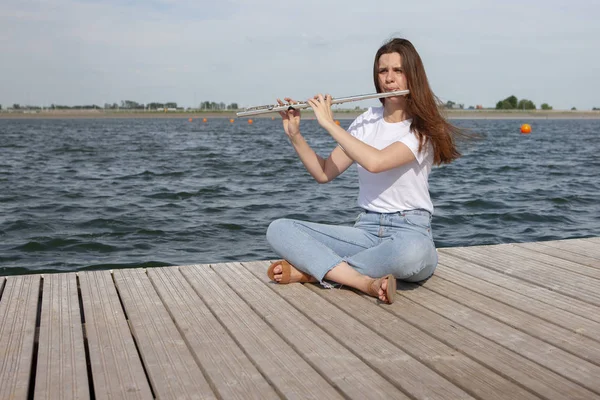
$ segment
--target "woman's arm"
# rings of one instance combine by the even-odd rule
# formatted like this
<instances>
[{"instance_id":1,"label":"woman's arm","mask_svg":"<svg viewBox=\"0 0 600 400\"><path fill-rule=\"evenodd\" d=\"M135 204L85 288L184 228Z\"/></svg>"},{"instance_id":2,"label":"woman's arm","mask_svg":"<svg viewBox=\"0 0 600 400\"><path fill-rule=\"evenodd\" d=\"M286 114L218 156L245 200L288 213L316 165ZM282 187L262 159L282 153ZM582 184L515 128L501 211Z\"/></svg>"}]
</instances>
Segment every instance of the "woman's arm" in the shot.
<instances>
[{"instance_id":1,"label":"woman's arm","mask_svg":"<svg viewBox=\"0 0 600 400\"><path fill-rule=\"evenodd\" d=\"M381 150L375 148L365 143L354 137L342 128L335 124L331 110L331 97L319 95L317 99L313 99L307 100L311 105L320 124L339 144L343 148L346 155L359 164L369 172L374 173L382 172L410 162L415 160L415 156L408 146L400 142L393 143Z\"/></svg>"},{"instance_id":2,"label":"woman's arm","mask_svg":"<svg viewBox=\"0 0 600 400\"><path fill-rule=\"evenodd\" d=\"M334 123L325 128L330 134L344 149L348 157L355 161L368 171L372 173L379 173L397 167L415 160L415 156L408 146L400 142L395 142L380 150L373 147L359 140Z\"/></svg>"},{"instance_id":3,"label":"woman's arm","mask_svg":"<svg viewBox=\"0 0 600 400\"><path fill-rule=\"evenodd\" d=\"M327 159L324 159L315 153L302 136L299 134L290 139L294 148L303 164L308 171L318 183L327 183L334 179L346 170L354 161L338 146L333 150Z\"/></svg>"},{"instance_id":4,"label":"woman's arm","mask_svg":"<svg viewBox=\"0 0 600 400\"><path fill-rule=\"evenodd\" d=\"M347 169L354 161L346 155L343 150L337 147L333 150L328 158L324 159L316 154L303 137L300 132L299 126L300 124L300 110L291 109L280 113L282 117L284 130L300 159L307 170L316 181L320 183L326 183L334 179ZM289 103L295 101L290 98L284 98ZM280 105L284 104L281 100L277 99Z\"/></svg>"}]
</instances>

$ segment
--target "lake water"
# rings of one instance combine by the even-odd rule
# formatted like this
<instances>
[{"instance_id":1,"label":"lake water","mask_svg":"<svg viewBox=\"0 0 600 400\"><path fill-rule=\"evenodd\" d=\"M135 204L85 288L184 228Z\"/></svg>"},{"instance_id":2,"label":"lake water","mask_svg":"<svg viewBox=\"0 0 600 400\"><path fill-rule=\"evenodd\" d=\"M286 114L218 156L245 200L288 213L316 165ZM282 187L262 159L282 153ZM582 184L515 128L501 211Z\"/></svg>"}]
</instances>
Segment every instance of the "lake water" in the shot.
<instances>
[{"instance_id":1,"label":"lake water","mask_svg":"<svg viewBox=\"0 0 600 400\"><path fill-rule=\"evenodd\" d=\"M356 205L357 177L355 166L330 184L318 185L304 170L276 119L256 119L252 126L244 120L211 119L207 120L167 119L62 119L0 120L0 275L129 267L262 260L276 257L266 242L265 233L270 221L281 216L335 224L352 224L359 211ZM531 120L532 134L523 136L518 129L524 120L454 120L455 124L477 131L483 137L463 147L464 156L453 164L434 168L429 181L434 206L433 231L437 247L462 246L600 236L600 120ZM334 147L334 141L312 120L303 121L303 134L322 157ZM347 127L352 120L342 120L342 126Z\"/></svg>"}]
</instances>

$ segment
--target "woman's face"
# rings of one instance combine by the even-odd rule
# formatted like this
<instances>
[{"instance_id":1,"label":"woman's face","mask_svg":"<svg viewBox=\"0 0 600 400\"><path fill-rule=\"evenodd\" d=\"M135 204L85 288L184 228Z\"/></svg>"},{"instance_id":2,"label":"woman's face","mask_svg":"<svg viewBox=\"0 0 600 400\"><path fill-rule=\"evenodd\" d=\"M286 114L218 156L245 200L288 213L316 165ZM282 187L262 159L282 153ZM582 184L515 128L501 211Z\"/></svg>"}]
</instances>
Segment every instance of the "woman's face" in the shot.
<instances>
[{"instance_id":1,"label":"woman's face","mask_svg":"<svg viewBox=\"0 0 600 400\"><path fill-rule=\"evenodd\" d=\"M402 90L408 89L407 85L407 81L402 68L402 59L399 53L394 52L381 55L378 61L378 70L379 86L383 92Z\"/></svg>"}]
</instances>

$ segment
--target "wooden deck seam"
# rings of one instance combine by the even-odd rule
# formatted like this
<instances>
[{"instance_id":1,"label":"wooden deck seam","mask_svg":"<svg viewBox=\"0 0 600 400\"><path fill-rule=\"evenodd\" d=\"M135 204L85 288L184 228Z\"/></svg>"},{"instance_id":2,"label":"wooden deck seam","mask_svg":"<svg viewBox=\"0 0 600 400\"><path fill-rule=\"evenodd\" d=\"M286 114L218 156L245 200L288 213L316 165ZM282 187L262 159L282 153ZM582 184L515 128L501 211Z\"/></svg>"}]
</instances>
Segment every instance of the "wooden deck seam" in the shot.
<instances>
[{"instance_id":1,"label":"wooden deck seam","mask_svg":"<svg viewBox=\"0 0 600 400\"><path fill-rule=\"evenodd\" d=\"M213 268L212 263L210 267L223 281L229 288L235 292L254 313L259 318L289 346L293 349L296 354L301 358L312 368L319 373L324 380L328 383L344 398L348 399L348 397L339 386L339 385L331 380L328 375L324 373L321 368L315 365L310 359L305 356L304 352L300 349L284 335L281 334L277 328L272 325L268 320L263 318L253 305L244 299L234 287L227 282L218 271L218 268ZM275 292L275 294L292 307L298 310L302 314L306 316L305 313L295 307L291 304L286 299ZM250 358L250 354L246 355ZM261 374L265 375L261 370Z\"/></svg>"},{"instance_id":2,"label":"wooden deck seam","mask_svg":"<svg viewBox=\"0 0 600 400\"><path fill-rule=\"evenodd\" d=\"M356 321L379 336L383 339L387 341L388 339L384 336L359 320L341 308L336 304L325 297L321 296L323 299L340 310L340 311ZM302 309L297 307L283 296L280 295L271 285L265 284L268 288L303 315L310 320L313 321L309 313L306 312ZM254 271L250 268L245 265L244 266L244 262L239 263L251 273L256 276ZM332 288L329 290L340 290L343 286L337 288ZM306 288L318 294L318 291L312 289ZM352 290L356 295L356 291ZM352 289L345 289L350 290Z\"/></svg>"},{"instance_id":3,"label":"wooden deck seam","mask_svg":"<svg viewBox=\"0 0 600 400\"><path fill-rule=\"evenodd\" d=\"M110 270L111 281L116 291L118 300L125 317L127 323L128 331L132 339L141 365L151 393L154 398L157 398L155 390L151 381L147 367L143 357L142 356L138 343L133 331L121 294L115 279L113 270Z\"/></svg>"},{"instance_id":4,"label":"wooden deck seam","mask_svg":"<svg viewBox=\"0 0 600 400\"><path fill-rule=\"evenodd\" d=\"M562 262L559 266L565 270L578 275L591 278L600 283L600 269L568 259L545 253L536 249L523 246L514 246L508 247L508 251L515 256L545 264L551 266L556 267L557 263L553 263L548 258Z\"/></svg>"},{"instance_id":5,"label":"wooden deck seam","mask_svg":"<svg viewBox=\"0 0 600 400\"><path fill-rule=\"evenodd\" d=\"M541 285L539 281L536 281L531 278L509 274L496 268L491 267L475 260L469 258L465 255L453 253L445 253L445 255L450 255L456 258L460 258L462 260L479 266L502 274L508 276L527 282L533 285L543 287L551 291L556 292L568 297L576 299L585 303L596 307L600 306L599 304L584 298L574 296L564 289L560 287L557 288L546 285ZM569 286L567 289L571 288Z\"/></svg>"},{"instance_id":6,"label":"wooden deck seam","mask_svg":"<svg viewBox=\"0 0 600 400\"><path fill-rule=\"evenodd\" d=\"M532 363L538 368L549 374L555 375L566 380L581 389L596 394L596 392L584 386L580 383L553 370L501 344L492 339L488 338L473 330L459 323L436 311L431 309L408 297L404 297L404 300L426 310L428 312L436 315L447 321L450 326L457 325L463 330L477 338L484 343L488 342L492 345L501 348L508 354L517 359L523 359L524 362ZM429 336L448 346L463 355L488 368L500 376L533 393L542 398L547 398L547 397L522 383L517 380L506 373L502 372L495 363L486 362L475 356L468 353L460 347L452 344L450 340L439 334L433 333L430 331L426 331ZM418 329L424 330L403 316L403 314L392 308L386 310L398 318ZM363 297L366 301L375 302L376 300L365 295Z\"/></svg>"},{"instance_id":7,"label":"wooden deck seam","mask_svg":"<svg viewBox=\"0 0 600 400\"><path fill-rule=\"evenodd\" d=\"M310 314L297 307L285 297L280 295L275 288L263 282L268 288L292 307L332 338L340 345L376 372L383 378L407 396L413 399L416 399L414 395L400 385L389 378L387 373L367 359L365 358L343 342L338 339L325 328L321 327ZM370 327L346 311L342 309L336 304L328 299L319 294L317 290L309 286L305 289L312 291L324 300L355 321L398 350L404 352L417 362L422 364L431 371L431 368L408 352L391 341L379 332ZM257 271L245 265L242 261L240 264L253 275L256 277ZM432 371L436 374L441 376L449 382L454 383L442 374L435 370ZM292 347L304 358L304 356L296 348L292 343L287 343ZM280 332L269 324L274 331L278 333ZM328 290L340 290L341 288L333 288ZM465 390L469 394L476 398L473 394ZM465 389L457 385L461 390ZM313 366L319 372L321 371ZM311 362L306 360L309 364Z\"/></svg>"},{"instance_id":8,"label":"wooden deck seam","mask_svg":"<svg viewBox=\"0 0 600 400\"><path fill-rule=\"evenodd\" d=\"M570 255L566 255L564 250L558 248L545 245L541 242L536 242L532 244L540 245L535 247L530 247L531 243L515 243L514 245L517 247L541 254L545 254L553 257L560 260L573 262L586 267L596 270L596 271L600 269L600 260L598 260L599 266L592 265L577 261L574 261L573 257L578 258L592 258L580 254L566 251ZM589 263L589 259L585 261Z\"/></svg>"},{"instance_id":9,"label":"wooden deck seam","mask_svg":"<svg viewBox=\"0 0 600 400\"><path fill-rule=\"evenodd\" d=\"M210 307L204 298L200 294L187 276L183 274L180 267L177 267L177 269L182 276L185 281L189 284L192 289L217 321L242 352L248 359L252 364L260 373L263 377L282 398L284 398L283 394L278 392L278 389L256 362L248 353L228 327L223 322L215 312L212 307ZM214 384L211 379L207 375L207 380L216 395L218 395L219 392L214 388ZM194 267L201 266L193 264Z\"/></svg>"},{"instance_id":10,"label":"wooden deck seam","mask_svg":"<svg viewBox=\"0 0 600 400\"><path fill-rule=\"evenodd\" d=\"M79 321L79 327L83 328L81 324L81 318L79 306L79 301L78 299L74 305L73 300L70 296L68 300L69 305L68 309L69 315L69 321ZM73 279L69 282L69 286L77 293L78 284L76 275L73 275ZM77 340L74 332L71 328L69 331L69 342L73 343ZM71 354L71 365L76 365L76 355L74 351ZM87 389L89 394L89 382L83 390ZM82 340L83 336L83 331L82 333L82 337L77 336ZM63 371L62 367L60 371ZM75 383L77 386L77 381ZM87 359L86 362L87 365Z\"/></svg>"},{"instance_id":11,"label":"wooden deck seam","mask_svg":"<svg viewBox=\"0 0 600 400\"><path fill-rule=\"evenodd\" d=\"M513 275L485 267L481 265L468 261L467 265L474 265L490 277L483 278L471 269L462 269L448 263L448 261L457 260L462 262L465 260L452 254L444 254L445 260L441 260L440 264L447 268L465 275L479 279L487 283L498 286L504 290L516 293L520 293L530 298L534 298L548 306L560 309L598 323L600 322L600 316L596 319L589 317L596 314L600 315L600 307L582 300L554 290L545 286L541 286L522 279ZM561 303L566 303L558 307L555 300L552 304L546 300L541 300L528 292L520 292L513 289L514 285L521 285L518 287L546 292L553 295L552 300L559 298ZM498 280L493 279L501 277L508 282L503 285L497 284ZM586 310L590 313L585 313L579 310Z\"/></svg>"},{"instance_id":12,"label":"wooden deck seam","mask_svg":"<svg viewBox=\"0 0 600 400\"><path fill-rule=\"evenodd\" d=\"M514 323L510 323L508 318L502 318L501 315L504 314L501 310L497 310L495 315L490 311L484 310L479 307L470 306L453 296L442 295L442 288L438 288L424 287L461 305L495 320L522 333L535 338L571 354L576 357L587 361L595 365L600 367L600 355L597 359L590 357L581 355L571 348L566 344L559 344L559 340L554 341L546 339L541 335L530 330L523 329L521 324ZM563 335L568 334L576 334L581 336L580 340L584 342L589 340L600 343L597 339L582 335L577 332L559 325L552 321L544 319L539 316L523 310L501 301L474 291L466 287L437 276L437 279L443 280L452 285L458 286L465 289L470 292L473 297L481 296L510 308L512 315L525 314L531 316L531 321L541 320L552 326L553 330L549 331L557 335L549 335L547 336L553 338L559 334ZM570 343L569 341L563 340L564 343ZM495 309L493 303L490 308ZM577 344L583 345L582 342Z\"/></svg>"},{"instance_id":13,"label":"wooden deck seam","mask_svg":"<svg viewBox=\"0 0 600 400\"><path fill-rule=\"evenodd\" d=\"M33 398L35 391L35 387L37 371L37 366L39 347L39 343L40 327L42 307L42 303L44 280L44 276L40 275L39 284L36 315L35 322L35 329L34 338L30 376L29 384L28 389L28 398Z\"/></svg>"},{"instance_id":14,"label":"wooden deck seam","mask_svg":"<svg viewBox=\"0 0 600 400\"><path fill-rule=\"evenodd\" d=\"M95 391L93 375L91 367L92 365L89 346L87 333L87 329L85 321L85 315L83 303L83 299L80 282L79 273L75 273L77 286L77 292L80 314L83 338L84 350L84 354L85 354L88 385L90 399L95 399Z\"/></svg>"},{"instance_id":15,"label":"wooden deck seam","mask_svg":"<svg viewBox=\"0 0 600 400\"><path fill-rule=\"evenodd\" d=\"M256 323L266 330L259 336L250 330L246 332L237 332L242 339L241 333L248 333L248 340L244 344L242 340L238 341L240 347L248 346L249 351L247 356L251 359L257 355L252 355L251 350L262 351L270 356L280 357L282 348L276 347L281 345L285 346L284 350L288 350L289 354L284 355L285 359L277 360L276 365L286 370L278 370L277 373L283 372L283 381L287 380L285 374L289 372L296 373L285 363L291 359L302 364L305 373L310 373L313 379L317 378L322 381L317 384L304 382L300 384L299 389L306 390L313 385L322 397L321 390L328 389L330 397L333 393L340 398L346 398L337 385L333 385L306 361L304 355L298 352L297 348L289 345L271 326L248 302L236 294L229 284L225 282L212 266L208 265L209 268L205 268L201 265L197 265L192 268L185 270L184 274L189 275L189 279L203 280L209 289L208 296L203 298L207 305L212 304L222 313L224 318L240 317L235 312L231 313L230 301L221 297L221 288L231 292L231 298L237 307L241 307L247 310L246 318L243 323L243 331L251 327L247 321L252 320L252 324ZM269 372L263 369L264 365L257 360L256 364L257 368L261 367L260 371L264 376L268 376ZM280 341L280 343L266 342L263 336L270 336L272 340ZM229 322L233 329L240 328L236 323ZM307 396L314 397L316 393L308 391ZM209 293L216 288L218 295ZM228 329L232 337L236 337L234 332ZM223 325L228 325L223 319L219 319ZM286 397L285 392L282 388L283 396ZM277 377L272 381L276 384L275 379L282 379ZM298 394L294 393L293 398ZM254 342L255 338L259 342Z\"/></svg>"},{"instance_id":16,"label":"wooden deck seam","mask_svg":"<svg viewBox=\"0 0 600 400\"><path fill-rule=\"evenodd\" d=\"M83 342L83 335L77 290L76 273L66 273L64 274L43 274L43 287L39 344L39 352L37 356L37 373L33 395L34 399L77 398L84 399L89 397L90 393Z\"/></svg>"},{"instance_id":17,"label":"wooden deck seam","mask_svg":"<svg viewBox=\"0 0 600 400\"><path fill-rule=\"evenodd\" d=\"M286 397L276 384L263 369L259 363L250 355L248 351L236 337L229 328L217 314L202 295L198 291L192 281L186 275L182 273L181 269L177 267L178 270L186 281L218 322L222 326L225 331L246 357L261 375L269 384L274 391L283 399ZM202 264L193 264L188 267L202 267ZM209 263L208 267L214 270ZM216 390L214 394L219 394ZM212 382L210 379L210 381L212 386ZM335 391L338 391L337 387Z\"/></svg>"},{"instance_id":18,"label":"wooden deck seam","mask_svg":"<svg viewBox=\"0 0 600 400\"><path fill-rule=\"evenodd\" d=\"M401 347L386 337L376 329L371 328L360 320L357 321L366 326L378 335L382 337L393 345L431 370L467 393L475 399L485 400L473 390L473 389L458 383L455 379L439 369L432 367L432 363L423 361L415 352L411 351L410 346ZM403 319L400 315L394 314L391 310L386 307L381 307L380 304L375 304L382 310L398 318L430 338L438 341L444 345L483 367L487 367L479 361L462 352L461 350L442 341L437 339L424 330ZM349 315L351 315L335 303L325 297L325 294L313 288L309 288L312 290L318 295L333 305L341 311ZM538 395L530 389L521 385L517 382L513 382L518 386L536 396ZM365 301L369 301L366 295L355 293L358 296L362 297ZM371 366L383 376L385 376L378 368ZM510 381L513 381L495 371L499 375Z\"/></svg>"},{"instance_id":19,"label":"wooden deck seam","mask_svg":"<svg viewBox=\"0 0 600 400\"><path fill-rule=\"evenodd\" d=\"M496 297L486 294L485 290L481 289L476 290L471 287L466 286L466 283L460 283L452 279L452 276L446 277L436 273L436 278L453 284L477 294L498 302L519 311L540 319L546 322L563 328L571 332L577 333L587 337L590 339L600 343L600 337L593 337L579 331L572 329L567 326L558 324L556 321L540 315L528 310L524 307L520 308L506 301L503 301L501 297ZM510 291L518 297L519 296L528 297L531 301L540 303L551 307L559 312L568 312L561 309L540 301L534 298L515 291ZM591 324L597 324L598 326L593 328L600 332L600 324L594 321L576 314L571 314L573 318L580 318ZM485 281L476 277L469 276L469 279L474 279L485 283L483 285L492 285L502 290L507 290L499 286ZM454 272L448 272L451 274L460 274L462 273L442 264L439 264L443 267Z\"/></svg>"},{"instance_id":20,"label":"wooden deck seam","mask_svg":"<svg viewBox=\"0 0 600 400\"><path fill-rule=\"evenodd\" d=\"M5 277L1 277L2 283L1 281L0 288L0 303L2 300L3 294L5 286L6 286L7 278Z\"/></svg>"},{"instance_id":21,"label":"wooden deck seam","mask_svg":"<svg viewBox=\"0 0 600 400\"><path fill-rule=\"evenodd\" d=\"M90 352L93 378L98 378L98 382L94 384L96 391L100 390L105 397L109 392L114 396L118 394L122 396L126 393L133 398L141 398L152 395L142 364L132 339L130 330L121 306L119 301L112 277L112 270L92 271L82 274L82 292L85 308L89 306L91 315L87 319L86 327L93 327L89 331ZM94 372L95 366L100 371Z\"/></svg>"},{"instance_id":22,"label":"wooden deck seam","mask_svg":"<svg viewBox=\"0 0 600 400\"><path fill-rule=\"evenodd\" d=\"M376 299L374 299L367 295L361 293L357 293L365 302L376 303L380 309L403 321L429 338L442 344L452 350L460 354L467 359L482 367L487 369L535 396L540 397L539 393L501 372L465 352L459 347L453 345L447 341L439 338L429 332L405 319L401 314L396 312L391 307L381 307ZM412 357L418 360L436 373L443 377L475 398L485 400L485 398L477 394L472 388L462 385L453 377L433 366L434 362L430 362L422 361L419 356L415 354L410 350L410 346L399 347ZM473 333L480 337L477 333ZM396 294L401 296L401 293ZM324 294L319 295L324 296Z\"/></svg>"},{"instance_id":23,"label":"wooden deck seam","mask_svg":"<svg viewBox=\"0 0 600 400\"><path fill-rule=\"evenodd\" d=\"M495 307L491 305L492 310L485 310L480 307L475 307L459 299L455 296L445 294L441 288L433 288L426 286L421 286L425 289L427 289L451 301L459 304L478 313L486 316L506 326L516 330L524 334L539 340L558 349L560 349L580 359L600 367L600 357L596 359L590 356L577 353L574 349L568 346L569 341L563 340L564 344L552 335L546 336L554 339L547 339L543 336L530 330L523 329L523 325L515 323L511 323L508 318L502 318L503 313L500 309L494 313L492 312ZM453 282L444 280L450 284L462 287L471 293L471 296L475 298L481 296L493 301L497 301L513 310L511 314L524 313L531 316L531 320L542 319L535 315L521 310L510 305L494 299L488 296L480 294L462 286L453 283ZM571 331L556 324L550 321L545 321L552 325L553 330L552 333L560 333L564 335L566 330L569 333L577 334L577 332ZM585 336L585 340L599 341ZM584 341L584 337L579 340ZM437 277L439 280L444 278Z\"/></svg>"},{"instance_id":24,"label":"wooden deck seam","mask_svg":"<svg viewBox=\"0 0 600 400\"><path fill-rule=\"evenodd\" d=\"M192 357L210 388L215 396L220 400L220 394L217 386L200 361L189 340L181 328L173 314L173 312L170 308L158 289L154 280L149 275L147 269L145 269L145 273L163 305L174 324L177 331L180 335ZM181 272L180 267L174 267L179 274L185 279L185 276Z\"/></svg>"},{"instance_id":25,"label":"wooden deck seam","mask_svg":"<svg viewBox=\"0 0 600 400\"><path fill-rule=\"evenodd\" d=\"M480 259L485 258L494 260L489 266L489 268L498 268L497 264L500 259L512 269L514 270L517 265L524 268L527 273L536 273L540 276L545 273L554 277L558 275L562 278L561 274L568 270L570 280L560 279L564 284L558 288L570 289L575 288L577 292L582 291L586 293L600 306L600 298L595 291L596 287L594 285L600 284L600 279L597 269L592 268L591 271L581 272L582 269L586 270L590 268L586 265L569 260L558 258L538 252L538 257L524 256L516 253L519 251L528 251L521 247L513 246L510 244L504 244L492 246L473 246L473 248L461 248L449 249L448 252L452 254L460 254L468 251L472 255ZM539 258L542 257L552 257L556 260L562 262L563 265L551 264Z\"/></svg>"},{"instance_id":26,"label":"wooden deck seam","mask_svg":"<svg viewBox=\"0 0 600 400\"><path fill-rule=\"evenodd\" d=\"M591 248L592 244L591 244L586 241L583 242L579 241L573 242L569 242L565 240L555 240L557 241L552 241L538 242L542 245L559 249L569 253L575 254L579 254L593 259L600 260L600 254L598 246L594 246L594 249Z\"/></svg>"},{"instance_id":27,"label":"wooden deck seam","mask_svg":"<svg viewBox=\"0 0 600 400\"><path fill-rule=\"evenodd\" d=\"M141 362L150 386L152 392L155 397L154 389L155 383L153 383L150 374L146 365L147 361L138 343L138 337L141 333L136 332L134 324L131 321L127 312L127 307L124 302L122 296L114 271L111 274L115 287L128 323L129 329L131 334ZM165 342L161 340L158 343L157 347L162 348L169 364L173 365L175 360L172 356L172 353L167 350ZM133 297L140 298L145 298L145 295L139 285L126 285L128 290L133 291ZM151 318L150 323L152 327L158 330L158 325L155 318ZM181 384L180 375L177 373L173 380L175 384ZM148 308L149 304L145 302L143 304L144 310L139 310L142 311L151 312ZM145 269L142 269L142 273L147 276ZM165 372L162 368L160 364L161 372ZM153 351L156 346L151 346ZM161 301L163 307L165 303ZM171 385L171 381L167 384ZM170 314L169 317L171 319Z\"/></svg>"},{"instance_id":28,"label":"wooden deck seam","mask_svg":"<svg viewBox=\"0 0 600 400\"><path fill-rule=\"evenodd\" d=\"M595 367L597 367L597 365L581 358L554 345L511 326L500 321L484 313L474 309L452 299L442 295L424 286L422 288L434 293L450 301L458 303L458 304L486 317L491 319L504 326L517 331L535 340L538 340L552 347L558 351L562 351L568 355L577 359L582 362L587 362L591 364ZM482 335L472 328L460 322L450 319L454 323L471 332L493 341L493 342L509 351L513 352L515 351L506 345L506 344L495 339L490 339ZM577 381L573 378L553 370L551 370L578 385L582 386L587 389L599 395L600 395L600 389L591 387ZM442 314L432 309L426 305L418 302L411 298L410 300L442 317L446 317ZM543 368L549 368L527 355L521 354L524 357Z\"/></svg>"},{"instance_id":29,"label":"wooden deck seam","mask_svg":"<svg viewBox=\"0 0 600 400\"><path fill-rule=\"evenodd\" d=\"M104 307L97 316L95 311L92 307L91 314L92 319L94 322L94 326L96 331L95 334L96 337L101 337L97 327L101 324L96 324L96 321L101 321L102 324L107 325L107 320ZM108 381L108 377L106 373L108 365L104 351L101 351L99 355L99 359L102 365L102 370L104 377L104 379ZM118 364L116 367L117 371L117 378L120 385L123 383L121 379L122 374L118 372L120 371ZM96 287L98 286L97 279L95 274L91 274L89 280L94 282ZM89 294L90 301L93 305L95 298L92 290ZM110 352L114 354L114 349L111 347ZM111 336L109 331L109 340L112 340ZM90 281L90 286L94 285ZM93 373L93 367L92 370Z\"/></svg>"},{"instance_id":30,"label":"wooden deck seam","mask_svg":"<svg viewBox=\"0 0 600 400\"><path fill-rule=\"evenodd\" d=\"M309 313L297 307L290 301L276 291L275 288L261 282L270 290L274 293L291 307L296 310L322 331L359 360L373 370L388 382L410 398L415 399L407 390L389 379L384 372L380 370L380 368L374 365L351 348L343 343L328 331L322 327L311 318ZM322 372L320 367L315 366L311 361L304 356L302 351L297 346L282 335L277 328L267 321L265 321L273 330L279 334L286 343L291 347L312 367L317 371L334 387L344 396L343 392L339 389L337 384L326 377L327 375ZM256 277L254 271L242 262L240 264L251 274ZM352 317L355 320L362 325L366 326L361 322ZM396 345L390 342L392 345L400 350ZM381 337L385 340L389 342L386 337ZM254 307L250 306L256 314ZM374 332L378 335L381 336L378 332Z\"/></svg>"},{"instance_id":31,"label":"wooden deck seam","mask_svg":"<svg viewBox=\"0 0 600 400\"><path fill-rule=\"evenodd\" d=\"M36 318L36 329L34 341L34 347L32 363L32 368L30 374L30 378L28 398L34 398L36 390L37 378L37 366L39 354L40 337L41 317L43 305L42 302L44 292L45 276L43 273L40 277L40 292L38 302L38 308ZM48 343L46 345L50 347L52 329L52 325L50 328L50 334L47 339ZM50 289L45 289L50 291L50 297L52 294L54 288ZM49 374L46 379L50 379ZM48 382L47 380L46 387L48 387Z\"/></svg>"}]
</instances>

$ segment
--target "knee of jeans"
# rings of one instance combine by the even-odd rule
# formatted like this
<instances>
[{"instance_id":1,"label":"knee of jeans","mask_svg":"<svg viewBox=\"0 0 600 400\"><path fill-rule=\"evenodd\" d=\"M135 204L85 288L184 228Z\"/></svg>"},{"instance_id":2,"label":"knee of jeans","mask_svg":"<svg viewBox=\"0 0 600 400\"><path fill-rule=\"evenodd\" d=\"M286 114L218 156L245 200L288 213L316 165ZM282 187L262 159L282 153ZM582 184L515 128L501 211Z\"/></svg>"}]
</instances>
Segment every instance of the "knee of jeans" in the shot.
<instances>
[{"instance_id":1,"label":"knee of jeans","mask_svg":"<svg viewBox=\"0 0 600 400\"><path fill-rule=\"evenodd\" d=\"M414 277L420 276L428 270L434 271L437 261L437 255L434 253L433 257L428 249L418 248L416 247L397 255L399 262L397 268L397 272L394 274L398 279L409 280Z\"/></svg>"},{"instance_id":2,"label":"knee of jeans","mask_svg":"<svg viewBox=\"0 0 600 400\"><path fill-rule=\"evenodd\" d=\"M266 234L267 240L270 243L272 243L274 239L281 235L292 226L292 220L284 218L280 218L282 219L277 219L271 222L268 227Z\"/></svg>"}]
</instances>

